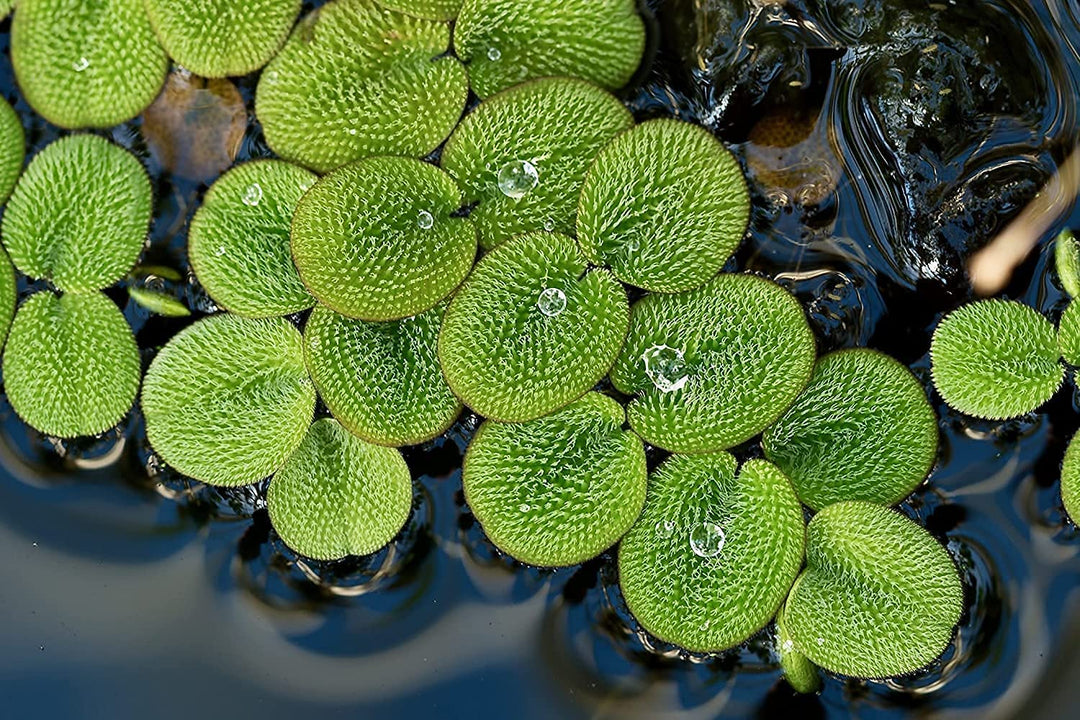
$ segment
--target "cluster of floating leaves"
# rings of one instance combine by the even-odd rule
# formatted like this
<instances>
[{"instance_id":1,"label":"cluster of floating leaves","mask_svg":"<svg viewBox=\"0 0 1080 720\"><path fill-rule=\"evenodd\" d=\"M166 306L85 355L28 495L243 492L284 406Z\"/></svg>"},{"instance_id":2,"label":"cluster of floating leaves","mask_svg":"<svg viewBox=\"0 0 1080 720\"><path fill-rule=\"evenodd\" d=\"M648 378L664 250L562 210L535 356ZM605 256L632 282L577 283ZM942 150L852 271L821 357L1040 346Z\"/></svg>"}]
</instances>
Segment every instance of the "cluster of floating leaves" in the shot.
<instances>
[{"instance_id":1,"label":"cluster of floating leaves","mask_svg":"<svg viewBox=\"0 0 1080 720\"><path fill-rule=\"evenodd\" d=\"M196 278L221 312L190 323L155 354L142 383L141 410L153 450L175 471L213 486L246 486L266 479L269 517L280 538L304 557L325 560L377 552L407 524L413 492L400 447L436 438L468 407L486 419L467 448L462 475L465 500L495 547L522 562L544 566L576 565L618 545L620 580L628 607L646 631L692 651L713 652L737 645L778 619L782 662L796 689L814 689L818 666L852 676L877 677L917 671L944 651L962 609L959 575L947 553L923 528L891 509L930 473L937 448L937 421L920 385L902 364L866 349L817 357L814 334L797 299L769 278L721 271L743 239L750 217L750 193L737 158L707 130L675 119L636 121L611 91L629 83L644 53L645 27L634 0L332 0L299 20L300 0L189 3L178 0L20 0L13 24L12 59L24 97L45 119L68 129L107 127L144 113L162 88L169 58L211 79L261 70L254 109L276 158L234 166L212 184L190 222L187 250ZM100 433L126 416L139 390L141 362L131 328L103 291L132 272L146 241L153 199L147 175L135 156L96 134L67 136L40 151L22 172L25 142L18 118L6 103L0 113L0 196L8 197L0 285L6 391L17 413L33 427L60 438ZM934 379L946 400L988 418L1019 414L1050 397L1062 380L1058 356L1080 358L1080 319L1054 329L1022 308L995 302L946 318L934 340ZM180 317L190 312L178 299L133 282L129 297L155 312ZM46 287L16 306L15 269ZM1000 355L1001 333L1028 338L1023 354ZM1080 495L1080 461L1067 459L1068 498ZM760 437L765 457L739 463L743 444ZM671 454L650 476L645 443ZM983 392L990 382L1018 397L990 402ZM462 119L470 89L483 100ZM319 397L333 417L315 419ZM807 527L802 506L819 512Z\"/></svg>"}]
</instances>

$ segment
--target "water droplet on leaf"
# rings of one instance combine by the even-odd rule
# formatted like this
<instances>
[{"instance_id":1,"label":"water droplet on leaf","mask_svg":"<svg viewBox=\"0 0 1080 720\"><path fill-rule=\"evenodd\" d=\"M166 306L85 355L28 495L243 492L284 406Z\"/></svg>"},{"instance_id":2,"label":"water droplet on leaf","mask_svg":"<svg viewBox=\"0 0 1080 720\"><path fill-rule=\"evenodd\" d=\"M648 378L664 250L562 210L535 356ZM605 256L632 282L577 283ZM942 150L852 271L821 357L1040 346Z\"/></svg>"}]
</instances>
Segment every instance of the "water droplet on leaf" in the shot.
<instances>
[{"instance_id":1,"label":"water droplet on leaf","mask_svg":"<svg viewBox=\"0 0 1080 720\"><path fill-rule=\"evenodd\" d=\"M546 288L540 295L537 304L537 306L541 313L548 317L554 317L559 315L565 310L567 303L567 299L565 294L561 289L555 288Z\"/></svg>"},{"instance_id":2,"label":"water droplet on leaf","mask_svg":"<svg viewBox=\"0 0 1080 720\"><path fill-rule=\"evenodd\" d=\"M73 67L76 72L82 72L86 70L90 65L90 60L85 57L80 57L74 64L73 62Z\"/></svg>"},{"instance_id":3,"label":"water droplet on leaf","mask_svg":"<svg viewBox=\"0 0 1080 720\"><path fill-rule=\"evenodd\" d=\"M531 509L529 505L524 503L519 506L519 511L523 513L527 513Z\"/></svg>"},{"instance_id":4,"label":"water droplet on leaf","mask_svg":"<svg viewBox=\"0 0 1080 720\"><path fill-rule=\"evenodd\" d=\"M494 47L488 48L487 55L488 59L492 61L497 61L501 59L501 51Z\"/></svg>"},{"instance_id":5,"label":"water droplet on leaf","mask_svg":"<svg viewBox=\"0 0 1080 720\"><path fill-rule=\"evenodd\" d=\"M253 207L258 206L263 198L263 191L260 185L255 182L246 189L242 198L242 202L246 205Z\"/></svg>"},{"instance_id":6,"label":"water droplet on leaf","mask_svg":"<svg viewBox=\"0 0 1080 720\"><path fill-rule=\"evenodd\" d=\"M645 367L645 372L656 388L663 392L671 392L681 389L685 384L688 378L685 368L684 354L682 350L664 345L656 345L645 350L641 357Z\"/></svg>"},{"instance_id":7,"label":"water droplet on leaf","mask_svg":"<svg viewBox=\"0 0 1080 720\"><path fill-rule=\"evenodd\" d=\"M498 172L498 188L504 195L513 199L519 199L523 197L536 187L539 181L539 174L537 168L530 162L526 160L512 160L504 165Z\"/></svg>"},{"instance_id":8,"label":"water droplet on leaf","mask_svg":"<svg viewBox=\"0 0 1080 720\"><path fill-rule=\"evenodd\" d=\"M432 214L425 210L421 210L418 214L417 223L421 229L429 229L433 227L434 222L434 218Z\"/></svg>"},{"instance_id":9,"label":"water droplet on leaf","mask_svg":"<svg viewBox=\"0 0 1080 720\"><path fill-rule=\"evenodd\" d=\"M675 522L672 520L666 520L662 521L658 521L655 527L657 534L663 537L670 537L673 533L675 529Z\"/></svg>"},{"instance_id":10,"label":"water droplet on leaf","mask_svg":"<svg viewBox=\"0 0 1080 720\"><path fill-rule=\"evenodd\" d=\"M725 534L721 527L711 522L704 522L694 526L690 534L689 540L692 551L699 557L715 557L721 552L726 540Z\"/></svg>"}]
</instances>

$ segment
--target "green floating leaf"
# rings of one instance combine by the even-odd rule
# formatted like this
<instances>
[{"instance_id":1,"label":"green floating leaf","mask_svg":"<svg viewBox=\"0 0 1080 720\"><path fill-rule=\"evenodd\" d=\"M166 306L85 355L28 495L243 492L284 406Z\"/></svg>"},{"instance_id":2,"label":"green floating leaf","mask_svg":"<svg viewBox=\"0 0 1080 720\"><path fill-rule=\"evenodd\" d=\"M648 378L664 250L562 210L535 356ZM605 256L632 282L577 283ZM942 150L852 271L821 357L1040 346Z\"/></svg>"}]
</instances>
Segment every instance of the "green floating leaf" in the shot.
<instances>
[{"instance_id":1,"label":"green floating leaf","mask_svg":"<svg viewBox=\"0 0 1080 720\"><path fill-rule=\"evenodd\" d=\"M676 452L698 453L722 450L744 442L775 422L808 383L815 361L815 341L798 301L779 285L752 275L722 274L694 291L673 295L649 295L634 304L628 339L611 372L612 383L622 392L637 396L627 408L631 424L648 443Z\"/></svg>"},{"instance_id":2,"label":"green floating leaf","mask_svg":"<svg viewBox=\"0 0 1080 720\"><path fill-rule=\"evenodd\" d=\"M180 65L197 75L212 78L247 74L265 65L282 45L300 12L302 0L201 0L145 0L145 7L151 24L165 50Z\"/></svg>"},{"instance_id":3,"label":"green floating leaf","mask_svg":"<svg viewBox=\"0 0 1080 720\"><path fill-rule=\"evenodd\" d=\"M466 203L479 203L469 215L479 229L481 245L488 250L514 235L541 229L569 234L574 232L578 197L587 169L599 151L619 133L633 126L633 117L615 97L588 82L563 78L549 78L526 83L493 96L470 113L453 133L442 154L441 166L464 187Z\"/></svg>"},{"instance_id":4,"label":"green floating leaf","mask_svg":"<svg viewBox=\"0 0 1080 720\"><path fill-rule=\"evenodd\" d=\"M0 250L0 346L1 348L6 338L15 313L17 300L17 283L14 269L6 253Z\"/></svg>"},{"instance_id":5,"label":"green floating leaf","mask_svg":"<svg viewBox=\"0 0 1080 720\"><path fill-rule=\"evenodd\" d=\"M817 668L807 657L795 649L794 642L786 627L783 608L776 615L777 635L777 651L786 680L797 693L813 693L819 690L821 686L821 678Z\"/></svg>"},{"instance_id":6,"label":"green floating leaf","mask_svg":"<svg viewBox=\"0 0 1080 720\"><path fill-rule=\"evenodd\" d=\"M302 196L319 178L308 170L279 160L265 160L245 163L228 171L212 185L191 222L188 238L188 253L197 278L217 304L231 312L250 317L283 316L312 307L316 302L304 286L293 263L290 246L290 228L294 212Z\"/></svg>"},{"instance_id":7,"label":"green floating leaf","mask_svg":"<svg viewBox=\"0 0 1080 720\"><path fill-rule=\"evenodd\" d=\"M421 157L431 152L448 136L460 118L468 93L468 78L462 63L448 54L449 28L445 23L422 20L381 8L372 0L333 0L305 17L261 75L256 96L256 111L272 150L285 159L325 172L360 158L383 154Z\"/></svg>"},{"instance_id":8,"label":"green floating leaf","mask_svg":"<svg viewBox=\"0 0 1080 720\"><path fill-rule=\"evenodd\" d=\"M1058 349L1061 356L1066 362L1073 366L1080 366L1080 302L1074 300L1069 303L1060 319L1057 334Z\"/></svg>"},{"instance_id":9,"label":"green floating leaf","mask_svg":"<svg viewBox=\"0 0 1080 720\"><path fill-rule=\"evenodd\" d=\"M142 288L128 287L128 294L138 304L151 312L168 317L183 317L190 316L191 312L181 301L171 295Z\"/></svg>"},{"instance_id":10,"label":"green floating leaf","mask_svg":"<svg viewBox=\"0 0 1080 720\"><path fill-rule=\"evenodd\" d=\"M350 555L365 555L375 552L392 540L405 524L411 510L412 496L410 471L398 450L370 444L350 434L334 419L322 419L313 423L299 447L270 482L267 503L272 525L287 545L302 555L319 560L334 560Z\"/></svg>"},{"instance_id":11,"label":"green floating leaf","mask_svg":"<svg viewBox=\"0 0 1080 720\"><path fill-rule=\"evenodd\" d=\"M6 202L10 195L22 170L25 157L25 137L21 119L8 102L0 101L0 204Z\"/></svg>"},{"instance_id":12,"label":"green floating leaf","mask_svg":"<svg viewBox=\"0 0 1080 720\"><path fill-rule=\"evenodd\" d=\"M418 18L443 21L454 19L460 10L462 0L378 0L379 4L389 9L404 13Z\"/></svg>"},{"instance_id":13,"label":"green floating leaf","mask_svg":"<svg viewBox=\"0 0 1080 720\"><path fill-rule=\"evenodd\" d=\"M522 562L542 566L569 566L592 558L617 542L638 517L645 501L647 470L644 446L638 437L622 428L626 417L623 408L609 397L593 392L555 413L529 422L515 424L485 421L468 449L463 468L463 485L467 503L491 541L503 551Z\"/></svg>"},{"instance_id":14,"label":"green floating leaf","mask_svg":"<svg viewBox=\"0 0 1080 720\"><path fill-rule=\"evenodd\" d=\"M946 316L935 331L931 347L933 381L939 393L949 406L964 414L994 420L1016 417L1035 410L1054 395L1063 381L1064 369L1060 363L1057 339L1053 325L1034 309L1018 302L1001 300L982 300L963 306Z\"/></svg>"},{"instance_id":15,"label":"green floating leaf","mask_svg":"<svg viewBox=\"0 0 1080 720\"><path fill-rule=\"evenodd\" d=\"M20 0L11 28L11 54L17 81L24 96L33 108L50 122L65 128L110 127L133 118L151 104L163 86L169 60L154 34L141 0Z\"/></svg>"},{"instance_id":16,"label":"green floating leaf","mask_svg":"<svg viewBox=\"0 0 1080 720\"><path fill-rule=\"evenodd\" d=\"M629 608L643 627L659 638L693 651L709 652L736 646L772 620L798 573L804 550L804 524L801 507L788 480L772 463L751 459L736 473L736 461L729 453L671 457L650 476L645 509L621 544L618 558L620 585Z\"/></svg>"},{"instance_id":17,"label":"green floating leaf","mask_svg":"<svg viewBox=\"0 0 1080 720\"><path fill-rule=\"evenodd\" d=\"M865 349L839 351L819 359L808 386L775 425L765 431L763 438L766 456L789 476L801 501L816 511L841 500L862 500L888 505L899 502L924 480L934 463L938 439L936 416L925 395L923 388L907 368L885 354Z\"/></svg>"},{"instance_id":18,"label":"green floating leaf","mask_svg":"<svg viewBox=\"0 0 1080 720\"><path fill-rule=\"evenodd\" d=\"M1061 495L1066 512L1074 524L1080 524L1080 440L1080 433L1076 433L1070 441L1066 450L1061 471Z\"/></svg>"},{"instance_id":19,"label":"green floating leaf","mask_svg":"<svg viewBox=\"0 0 1080 720\"><path fill-rule=\"evenodd\" d=\"M0 0L0 19L6 18L12 11L14 7L16 0Z\"/></svg>"},{"instance_id":20,"label":"green floating leaf","mask_svg":"<svg viewBox=\"0 0 1080 720\"><path fill-rule=\"evenodd\" d=\"M629 312L625 291L606 269L589 268L572 239L560 234L543 232L524 234L507 242L484 257L451 302L439 337L439 354L445 377L459 398L480 415L507 422L521 422L541 417L580 397L604 377L618 353L626 333Z\"/></svg>"},{"instance_id":21,"label":"green floating leaf","mask_svg":"<svg viewBox=\"0 0 1080 720\"><path fill-rule=\"evenodd\" d=\"M417 444L436 437L448 428L460 413L462 406L444 380L437 358L438 333L446 307L445 303L420 315L396 321L376 323L348 318L321 306L317 307L309 318L304 332L307 366L321 397L333 415L350 431L369 442L394 446Z\"/></svg>"},{"instance_id":22,"label":"green floating leaf","mask_svg":"<svg viewBox=\"0 0 1080 720\"><path fill-rule=\"evenodd\" d=\"M963 609L963 595L958 571L948 553L928 532L908 518L888 508L863 502L844 502L829 506L815 516L808 526L806 568L793 586L784 610L784 620L795 649L817 665L835 673L862 678L885 678L913 672L929 664L946 649Z\"/></svg>"},{"instance_id":23,"label":"green floating leaf","mask_svg":"<svg viewBox=\"0 0 1080 720\"><path fill-rule=\"evenodd\" d=\"M166 463L187 476L212 485L237 486L252 483L277 471L302 442L314 414L315 391L305 369L302 337L295 327L283 319L248 319L226 314L204 318L173 337L154 359L143 382L142 405L150 444Z\"/></svg>"},{"instance_id":24,"label":"green floating leaf","mask_svg":"<svg viewBox=\"0 0 1080 720\"><path fill-rule=\"evenodd\" d=\"M1054 255L1055 265L1059 280L1063 288L1069 296L1074 298L1080 296L1080 242L1075 237L1072 231L1066 228L1061 231L1055 241Z\"/></svg>"},{"instance_id":25,"label":"green floating leaf","mask_svg":"<svg viewBox=\"0 0 1080 720\"><path fill-rule=\"evenodd\" d=\"M683 122L668 119L645 122L619 137L602 150L583 181L577 221L578 240L590 261L609 266L620 281L657 292L677 292L696 288L718 272L741 242L749 220L749 194L740 166L728 150L705 129Z\"/></svg>"},{"instance_id":26,"label":"green floating leaf","mask_svg":"<svg viewBox=\"0 0 1080 720\"><path fill-rule=\"evenodd\" d=\"M184 278L179 271L171 267L162 265L139 265L132 270L131 275L137 278L147 278L156 276L163 279L178 282Z\"/></svg>"},{"instance_id":27,"label":"green floating leaf","mask_svg":"<svg viewBox=\"0 0 1080 720\"><path fill-rule=\"evenodd\" d=\"M33 295L20 306L11 328L3 358L4 388L14 410L25 422L45 434L66 438L99 434L116 425L131 408L139 386L141 365L139 353L133 334L123 315L113 302L100 293L55 295L44 290Z\"/></svg>"},{"instance_id":28,"label":"green floating leaf","mask_svg":"<svg viewBox=\"0 0 1080 720\"><path fill-rule=\"evenodd\" d=\"M291 240L293 256L303 282L319 301L343 315L368 320L393 320L425 312L449 295L468 274L476 255L476 230L469 219L456 215L461 206L461 191L451 177L433 165L409 158L379 157L363 160L334 171L317 182L298 204L292 223Z\"/></svg>"},{"instance_id":29,"label":"green floating leaf","mask_svg":"<svg viewBox=\"0 0 1080 720\"><path fill-rule=\"evenodd\" d=\"M458 55L468 66L473 89L482 99L527 80L552 76L578 77L612 90L627 84L640 64L645 44L645 29L634 0L563 0L556 3L543 0L464 0L455 26L454 45Z\"/></svg>"},{"instance_id":30,"label":"green floating leaf","mask_svg":"<svg viewBox=\"0 0 1080 720\"><path fill-rule=\"evenodd\" d=\"M17 183L3 217L3 242L16 267L30 277L48 279L59 289L72 292L88 292L108 287L125 275L136 262L146 239L152 212L152 191L147 173L137 159L127 151L103 138L92 135L72 135L53 142L35 156Z\"/></svg>"}]
</instances>

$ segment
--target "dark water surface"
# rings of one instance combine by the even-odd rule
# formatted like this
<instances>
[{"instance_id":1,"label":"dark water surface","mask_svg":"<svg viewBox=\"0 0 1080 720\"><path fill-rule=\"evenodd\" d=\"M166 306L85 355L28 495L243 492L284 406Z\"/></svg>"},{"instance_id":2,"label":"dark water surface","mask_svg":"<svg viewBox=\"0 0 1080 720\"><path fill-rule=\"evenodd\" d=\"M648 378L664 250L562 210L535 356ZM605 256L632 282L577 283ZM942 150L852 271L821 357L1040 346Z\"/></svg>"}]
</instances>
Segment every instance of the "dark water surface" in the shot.
<instances>
[{"instance_id":1,"label":"dark water surface","mask_svg":"<svg viewBox=\"0 0 1080 720\"><path fill-rule=\"evenodd\" d=\"M138 414L101 439L60 444L34 434L0 401L0 718L363 717L669 718L937 716L987 718L1075 716L1080 687L1079 533L1059 506L1058 470L1065 443L1080 423L1072 375L1065 388L1040 412L1008 423L971 422L937 402L942 435L940 461L929 481L901 506L947 544L963 571L968 604L956 641L938 663L918 676L887 683L827 679L822 695L799 698L781 681L769 628L738 651L693 657L651 640L636 627L619 596L611 554L576 568L548 572L519 566L496 554L462 503L459 462L478 419L466 416L441 440L405 451L416 480L414 513L399 539L375 557L307 564L288 551L269 528L262 487L220 492L189 483L160 467L150 453ZM907 362L929 386L929 334L941 315L969 298L963 262L1033 198L1076 142L1080 125L1080 6L1076 0L952 2L802 0L765 7L710 0L652 2L654 58L627 99L640 118L673 114L705 124L736 149L756 180L752 233L731 265L773 275L793 288L808 309L822 351L859 344L879 348ZM187 220L207 185L162 171L137 120L109 133L148 162L159 205L147 261L187 269L183 248ZM1057 319L1065 301L1052 276L1048 238L1017 271L1006 292ZM58 134L32 114L14 86L5 21L0 27L0 87L25 118L31 153ZM126 310L148 361L160 345L190 321L152 317L130 303ZM252 117L241 141L240 160L269 154ZM214 308L190 279L178 289L201 314ZM250 108L256 77L237 81ZM1058 223L1080 228L1080 211Z\"/></svg>"}]
</instances>

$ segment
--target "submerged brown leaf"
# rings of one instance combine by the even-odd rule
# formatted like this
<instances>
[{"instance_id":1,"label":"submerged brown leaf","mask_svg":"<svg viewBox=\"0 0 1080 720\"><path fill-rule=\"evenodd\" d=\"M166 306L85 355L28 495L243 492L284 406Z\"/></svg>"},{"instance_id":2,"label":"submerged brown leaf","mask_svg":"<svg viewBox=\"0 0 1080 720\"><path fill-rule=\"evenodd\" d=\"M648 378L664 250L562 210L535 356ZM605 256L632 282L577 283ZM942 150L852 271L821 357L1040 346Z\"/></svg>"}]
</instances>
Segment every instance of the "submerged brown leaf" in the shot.
<instances>
[{"instance_id":1,"label":"submerged brown leaf","mask_svg":"<svg viewBox=\"0 0 1080 720\"><path fill-rule=\"evenodd\" d=\"M821 113L780 106L769 111L751 129L745 151L747 164L751 174L767 194L773 194L805 206L818 205L836 190L842 165L836 153Z\"/></svg>"}]
</instances>

